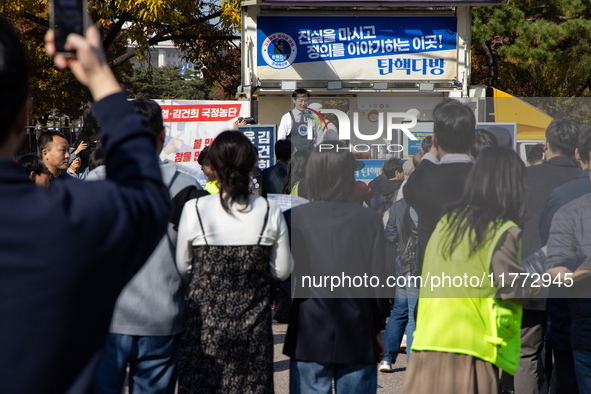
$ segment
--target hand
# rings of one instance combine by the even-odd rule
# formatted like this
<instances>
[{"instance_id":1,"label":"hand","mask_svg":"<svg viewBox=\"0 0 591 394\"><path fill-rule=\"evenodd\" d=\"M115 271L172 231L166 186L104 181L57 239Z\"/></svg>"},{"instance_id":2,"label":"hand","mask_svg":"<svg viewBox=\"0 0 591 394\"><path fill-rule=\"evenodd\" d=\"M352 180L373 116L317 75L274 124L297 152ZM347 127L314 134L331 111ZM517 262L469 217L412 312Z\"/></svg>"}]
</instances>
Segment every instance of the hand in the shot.
<instances>
[{"instance_id":1,"label":"hand","mask_svg":"<svg viewBox=\"0 0 591 394\"><path fill-rule=\"evenodd\" d=\"M54 62L59 69L69 68L75 76L83 85L87 86L96 101L122 90L119 84L115 78L106 60L102 47L100 35L97 29L92 25L86 30L86 38L76 34L69 34L66 40L65 49L76 53L74 57L67 57L56 53L54 32L49 29L45 37L45 45L46 53L51 57L55 56Z\"/></svg>"},{"instance_id":2,"label":"hand","mask_svg":"<svg viewBox=\"0 0 591 394\"><path fill-rule=\"evenodd\" d=\"M241 120L241 122L238 118L235 122L234 120L233 126L233 130L236 130L236 127L239 125L246 125L247 123L245 119Z\"/></svg>"},{"instance_id":3,"label":"hand","mask_svg":"<svg viewBox=\"0 0 591 394\"><path fill-rule=\"evenodd\" d=\"M545 272L550 274L553 280L559 277L561 282L565 282L566 277L565 274L572 274L567 277L571 279L575 282L580 280L585 277L589 274L589 270L582 269L578 269L573 273L570 269L561 266L557 266L549 269Z\"/></svg>"},{"instance_id":4,"label":"hand","mask_svg":"<svg viewBox=\"0 0 591 394\"><path fill-rule=\"evenodd\" d=\"M80 153L81 152L87 148L88 144L83 141L81 141L81 142L74 152L74 153L77 157Z\"/></svg>"},{"instance_id":5,"label":"hand","mask_svg":"<svg viewBox=\"0 0 591 394\"><path fill-rule=\"evenodd\" d=\"M178 141L178 139L184 134L184 130L182 132L173 137L163 149L163 151L166 155L171 154L178 150L182 147L182 141Z\"/></svg>"}]
</instances>

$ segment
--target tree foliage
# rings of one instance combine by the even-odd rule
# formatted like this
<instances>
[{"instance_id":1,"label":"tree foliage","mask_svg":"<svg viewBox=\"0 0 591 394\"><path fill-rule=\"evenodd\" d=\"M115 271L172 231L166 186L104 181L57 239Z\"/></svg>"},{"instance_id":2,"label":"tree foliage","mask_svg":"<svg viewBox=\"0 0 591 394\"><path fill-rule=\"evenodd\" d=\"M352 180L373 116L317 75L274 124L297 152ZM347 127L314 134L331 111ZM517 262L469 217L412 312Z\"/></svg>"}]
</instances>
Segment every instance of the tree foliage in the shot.
<instances>
[{"instance_id":1,"label":"tree foliage","mask_svg":"<svg viewBox=\"0 0 591 394\"><path fill-rule=\"evenodd\" d=\"M209 59L210 66L203 69L203 75L205 79L214 81L214 89L213 98L216 100L235 100L237 90L241 82L241 52L239 48L233 48L233 49L219 53ZM216 69L223 72L211 72Z\"/></svg>"},{"instance_id":2,"label":"tree foliage","mask_svg":"<svg viewBox=\"0 0 591 394\"><path fill-rule=\"evenodd\" d=\"M160 68L154 67L143 70L135 68L132 76L127 77L124 84L127 88L129 96L134 98L145 97L153 99L203 100L207 100L212 98L212 94L211 90L198 75L197 71L185 70L181 75L180 67L168 66Z\"/></svg>"},{"instance_id":3,"label":"tree foliage","mask_svg":"<svg viewBox=\"0 0 591 394\"><path fill-rule=\"evenodd\" d=\"M115 66L134 56L141 60L144 53L149 47L161 42L170 40L187 53L185 60L196 64L198 69L209 66L211 56L234 47L232 41L239 38L235 34L239 29L239 1L235 0L212 1L202 0L90 0L89 5L93 19L98 22L106 33L104 44L107 48L115 37L120 36L135 44L137 48L113 60L111 65ZM213 84L213 79L207 81Z\"/></svg>"},{"instance_id":4,"label":"tree foliage","mask_svg":"<svg viewBox=\"0 0 591 394\"><path fill-rule=\"evenodd\" d=\"M148 48L160 42L171 40L186 53L184 60L194 63L197 69L205 68L203 75L210 85L226 81L228 69L218 58L220 53L224 53L237 49L233 41L239 38L235 34L239 29L239 15L240 5L238 0L209 1L205 0L88 0L88 10L100 32L107 58L117 77L121 80L125 80L124 74L132 75L129 59L136 55L140 61ZM90 97L69 71L60 71L55 68L51 60L44 54L43 37L48 27L48 0L11 0L0 2L0 15L11 22L23 38L32 71L31 90L35 103L32 115L33 120L43 119L52 111L76 117L83 113L87 114ZM235 69L231 65L229 73L235 76ZM128 50L129 44L133 47Z\"/></svg>"},{"instance_id":5,"label":"tree foliage","mask_svg":"<svg viewBox=\"0 0 591 394\"><path fill-rule=\"evenodd\" d=\"M557 96L568 97L589 95L591 76L589 69L591 62L591 2L587 0L509 0L508 4L489 7L475 7L472 12L473 69L472 83L493 86L519 96L552 97Z\"/></svg>"},{"instance_id":6,"label":"tree foliage","mask_svg":"<svg viewBox=\"0 0 591 394\"><path fill-rule=\"evenodd\" d=\"M47 29L38 23L21 16L22 12L18 9L9 10L17 15L12 18L7 18L19 34L26 53L30 71L29 89L33 102L31 117L32 122L46 124L51 113L57 108L57 113L66 114L74 118L82 115L84 98L84 92L81 85L77 82L70 70L59 70L53 65L53 61L45 54L43 39ZM27 10L28 14L41 19L45 12L45 6L41 4L32 4ZM8 11L6 3L1 16L7 17ZM9 2L13 7L18 3ZM29 1L25 4L34 3L33 1Z\"/></svg>"}]
</instances>

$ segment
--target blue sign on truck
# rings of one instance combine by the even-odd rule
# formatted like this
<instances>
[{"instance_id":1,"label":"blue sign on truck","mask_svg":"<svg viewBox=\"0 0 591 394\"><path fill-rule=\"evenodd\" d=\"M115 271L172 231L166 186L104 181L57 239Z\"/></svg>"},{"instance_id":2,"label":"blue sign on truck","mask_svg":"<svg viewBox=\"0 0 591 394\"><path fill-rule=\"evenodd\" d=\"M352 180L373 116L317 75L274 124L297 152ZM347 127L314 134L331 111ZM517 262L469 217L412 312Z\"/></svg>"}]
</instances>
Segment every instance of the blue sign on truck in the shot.
<instances>
[{"instance_id":1,"label":"blue sign on truck","mask_svg":"<svg viewBox=\"0 0 591 394\"><path fill-rule=\"evenodd\" d=\"M457 40L457 19L453 17L313 17L300 17L260 16L257 20L257 68L258 78L284 80L288 78L316 80L327 74L327 66L335 79L430 80L450 80L456 78Z\"/></svg>"}]
</instances>

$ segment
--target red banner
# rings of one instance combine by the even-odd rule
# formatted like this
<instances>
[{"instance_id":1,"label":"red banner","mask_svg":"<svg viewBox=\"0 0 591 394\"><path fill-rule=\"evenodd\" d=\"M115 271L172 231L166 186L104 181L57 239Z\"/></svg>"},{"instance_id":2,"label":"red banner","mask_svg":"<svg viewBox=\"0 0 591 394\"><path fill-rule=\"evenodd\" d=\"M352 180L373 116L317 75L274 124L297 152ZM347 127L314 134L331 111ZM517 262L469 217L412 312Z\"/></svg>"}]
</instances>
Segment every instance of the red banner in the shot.
<instances>
[{"instance_id":1,"label":"red banner","mask_svg":"<svg viewBox=\"0 0 591 394\"><path fill-rule=\"evenodd\" d=\"M241 104L208 104L206 105L161 105L163 118L163 122L196 122L219 121L226 121L231 120L237 117L240 111Z\"/></svg>"}]
</instances>

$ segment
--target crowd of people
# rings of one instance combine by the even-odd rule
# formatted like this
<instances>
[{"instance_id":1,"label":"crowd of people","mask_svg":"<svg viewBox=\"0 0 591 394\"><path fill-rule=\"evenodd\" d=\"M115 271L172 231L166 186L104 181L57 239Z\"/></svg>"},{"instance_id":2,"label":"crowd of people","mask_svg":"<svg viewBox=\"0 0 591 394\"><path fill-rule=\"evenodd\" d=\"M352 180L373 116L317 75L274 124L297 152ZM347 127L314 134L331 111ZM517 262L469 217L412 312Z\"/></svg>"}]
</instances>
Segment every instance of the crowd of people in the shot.
<instances>
[{"instance_id":1,"label":"crowd of people","mask_svg":"<svg viewBox=\"0 0 591 394\"><path fill-rule=\"evenodd\" d=\"M355 158L347 142L324 138L323 129L314 130L314 139L308 139L303 114L307 107L308 92L294 92L294 110L284 116L276 148L277 164L256 176L257 150L241 132L227 131L218 135L198 159L208 179L205 189L173 163L158 161L166 137L161 108L150 99L127 100L104 57L98 32L92 25L85 36L69 35L65 47L76 55L56 54L52 31L46 35L46 50L59 68L69 68L94 96L93 111L102 128L97 148L89 155L83 140L72 150L62 134L50 131L39 136L39 155L13 160L22 140L30 104L27 94L27 64L18 38L7 22L0 19L0 110L4 115L0 133L0 201L4 207L0 254L0 379L3 393L121 393L128 376L129 393L273 393L273 317L288 324L283 352L290 357L290 393L359 393L376 393L378 372L392 372L405 334L408 366L402 393L591 393L591 306L585 286L591 262L591 183L588 166L591 147L591 129L568 119L551 122L544 146L532 148L527 166L498 133L477 129L473 110L456 100L445 100L433 109L434 134L423 140L421 152L406 161L394 158L384 162L381 175L367 185L353 175L364 164ZM304 277L327 278L341 273L356 277L369 273L399 279L391 305L387 293L368 285L358 291L305 285ZM420 276L483 277L483 281L471 286L423 287L415 279ZM283 211L270 196L281 193L305 203ZM569 282L579 285L567 290L550 284ZM542 277L550 278L548 286L540 286Z\"/></svg>"}]
</instances>

